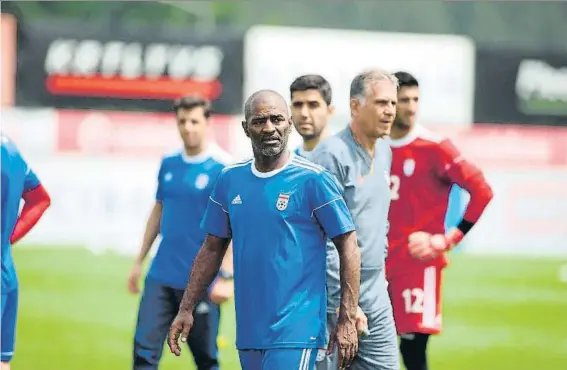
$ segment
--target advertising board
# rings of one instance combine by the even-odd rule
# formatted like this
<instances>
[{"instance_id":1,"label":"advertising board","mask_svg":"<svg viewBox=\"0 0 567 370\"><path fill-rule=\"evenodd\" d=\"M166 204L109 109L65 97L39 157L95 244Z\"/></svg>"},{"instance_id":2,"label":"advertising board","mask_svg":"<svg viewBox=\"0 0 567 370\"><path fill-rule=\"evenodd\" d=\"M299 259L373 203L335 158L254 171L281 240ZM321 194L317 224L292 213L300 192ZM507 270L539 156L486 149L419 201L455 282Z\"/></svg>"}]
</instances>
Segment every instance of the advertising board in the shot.
<instances>
[{"instance_id":1,"label":"advertising board","mask_svg":"<svg viewBox=\"0 0 567 370\"><path fill-rule=\"evenodd\" d=\"M108 122L103 126L105 135L99 137L88 134L90 128L77 129L88 112L13 109L2 109L3 130L12 136L52 197L52 206L24 243L38 245L87 247L94 251L110 249L123 253L133 253L138 248L147 216L153 203L159 160L163 152L178 148L179 142L170 118L159 115L132 116L99 112ZM482 168L494 192L494 198L485 213L460 248L464 253L520 255L529 256L567 256L567 225L564 221L567 205L567 128L485 125L462 130L433 128L433 130L452 138L465 156ZM232 154L251 148L248 139L242 134L238 117L231 117L224 125L218 125L220 132L230 145L224 148ZM87 134L76 134L84 129ZM148 133L143 135L135 130Z\"/></svg>"},{"instance_id":2,"label":"advertising board","mask_svg":"<svg viewBox=\"0 0 567 370\"><path fill-rule=\"evenodd\" d=\"M477 52L476 74L475 121L479 122L524 124L529 125L537 124L567 126L567 53L551 52L536 52L521 50L493 49L479 48Z\"/></svg>"},{"instance_id":3,"label":"advertising board","mask_svg":"<svg viewBox=\"0 0 567 370\"><path fill-rule=\"evenodd\" d=\"M221 114L235 114L241 112L242 90L242 34L235 32L202 35L189 29L155 29L140 27L133 30L122 26L106 27L95 24L78 24L67 21L44 23L29 21L21 25L26 41L19 46L18 57L16 104L20 106L40 106L67 109L111 109L131 111L152 111L169 112L172 108L172 100L182 95L193 94L212 100L215 112Z\"/></svg>"}]
</instances>

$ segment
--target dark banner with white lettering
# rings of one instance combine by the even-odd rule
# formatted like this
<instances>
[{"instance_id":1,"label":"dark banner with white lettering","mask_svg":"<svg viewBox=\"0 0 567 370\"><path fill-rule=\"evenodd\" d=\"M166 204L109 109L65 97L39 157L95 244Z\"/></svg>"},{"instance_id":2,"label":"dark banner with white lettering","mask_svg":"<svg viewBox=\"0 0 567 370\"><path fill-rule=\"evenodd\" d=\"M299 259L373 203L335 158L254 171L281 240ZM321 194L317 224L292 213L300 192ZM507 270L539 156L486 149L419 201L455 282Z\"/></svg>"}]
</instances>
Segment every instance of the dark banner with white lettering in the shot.
<instances>
[{"instance_id":1,"label":"dark banner with white lettering","mask_svg":"<svg viewBox=\"0 0 567 370\"><path fill-rule=\"evenodd\" d=\"M243 33L225 31L217 34L200 34L191 29L184 30L104 27L64 22L40 23L26 22L22 27L22 35L18 47L18 56L16 105L79 109L103 109L145 111L171 111L173 99L186 94L196 94L212 100L215 113L228 114L237 114L241 112L243 73Z\"/></svg>"},{"instance_id":2,"label":"dark banner with white lettering","mask_svg":"<svg viewBox=\"0 0 567 370\"><path fill-rule=\"evenodd\" d=\"M551 125L562 125L567 126L567 54L530 52L518 50L489 49L477 48L475 98L475 122L490 123L501 123Z\"/></svg>"}]
</instances>

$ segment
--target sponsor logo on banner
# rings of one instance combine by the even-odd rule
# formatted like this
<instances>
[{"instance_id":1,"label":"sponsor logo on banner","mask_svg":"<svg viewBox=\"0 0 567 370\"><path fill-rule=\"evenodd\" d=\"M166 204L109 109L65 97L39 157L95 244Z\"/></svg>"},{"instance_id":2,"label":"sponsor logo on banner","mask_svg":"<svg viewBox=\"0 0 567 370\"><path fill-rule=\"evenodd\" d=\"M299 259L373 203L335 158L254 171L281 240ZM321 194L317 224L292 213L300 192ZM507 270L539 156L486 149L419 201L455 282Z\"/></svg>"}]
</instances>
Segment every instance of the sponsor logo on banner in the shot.
<instances>
[{"instance_id":1,"label":"sponsor logo on banner","mask_svg":"<svg viewBox=\"0 0 567 370\"><path fill-rule=\"evenodd\" d=\"M56 148L59 153L75 153L97 155L144 156L155 157L180 147L181 143L173 114L159 113L112 112L94 111L76 111L58 110L56 114ZM238 121L231 116L215 115L211 119L211 134L214 141L225 151L232 152L235 144L230 136L233 128L238 126Z\"/></svg>"},{"instance_id":2,"label":"sponsor logo on banner","mask_svg":"<svg viewBox=\"0 0 567 370\"><path fill-rule=\"evenodd\" d=\"M239 114L242 108L243 34L238 32L197 34L189 30L175 29L162 29L158 31L143 27L133 30L119 25L110 29L94 24L79 25L70 21L55 22L47 24L27 20L21 24L27 41L19 47L17 79L18 87L16 103L21 106L47 106L59 109L96 109L171 112L172 100L186 94L198 95L212 101L214 111L219 114Z\"/></svg>"},{"instance_id":3,"label":"sponsor logo on banner","mask_svg":"<svg viewBox=\"0 0 567 370\"><path fill-rule=\"evenodd\" d=\"M518 98L518 106L521 112L525 114L530 114L561 115L567 116L567 66L556 68L550 65L545 60L539 60L530 59L521 61L518 70L516 81L516 91Z\"/></svg>"},{"instance_id":4,"label":"sponsor logo on banner","mask_svg":"<svg viewBox=\"0 0 567 370\"><path fill-rule=\"evenodd\" d=\"M49 43L45 59L46 85L49 92L56 95L68 95L149 99L174 99L188 92L213 100L219 97L222 91L220 76L224 54L220 47L213 45L202 45L198 46L183 44L153 43L144 45L138 42L126 42L114 40L103 42L95 40L68 39L60 38Z\"/></svg>"},{"instance_id":5,"label":"sponsor logo on banner","mask_svg":"<svg viewBox=\"0 0 567 370\"><path fill-rule=\"evenodd\" d=\"M479 47L477 51L476 69L475 122L507 124L548 125L567 126L567 53L554 52L556 53L536 52L519 49L488 49Z\"/></svg>"},{"instance_id":6,"label":"sponsor logo on banner","mask_svg":"<svg viewBox=\"0 0 567 370\"><path fill-rule=\"evenodd\" d=\"M349 94L351 81L357 74L366 69L379 67L391 72L404 71L414 74L420 83L421 103L420 122L447 125L471 125L473 119L475 47L472 40L464 36L446 35L432 35L304 28L257 26L250 29L245 36L245 98L255 91L268 88L279 92L287 98L289 94L289 86L294 79L303 74L320 74L328 80L333 89L333 103L336 108L336 117L342 126L350 119ZM278 59L264 51L272 49L274 44L303 57Z\"/></svg>"}]
</instances>

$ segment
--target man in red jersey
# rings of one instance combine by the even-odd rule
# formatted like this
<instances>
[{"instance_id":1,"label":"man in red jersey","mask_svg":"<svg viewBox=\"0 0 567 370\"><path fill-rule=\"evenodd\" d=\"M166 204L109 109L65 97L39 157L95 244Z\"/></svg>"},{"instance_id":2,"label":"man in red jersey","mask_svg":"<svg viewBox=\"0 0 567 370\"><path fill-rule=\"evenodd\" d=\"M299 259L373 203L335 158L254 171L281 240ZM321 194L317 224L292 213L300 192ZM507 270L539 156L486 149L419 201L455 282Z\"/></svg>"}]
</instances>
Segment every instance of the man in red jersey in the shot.
<instances>
[{"instance_id":1,"label":"man in red jersey","mask_svg":"<svg viewBox=\"0 0 567 370\"><path fill-rule=\"evenodd\" d=\"M465 159L448 139L440 138L415 122L419 104L419 84L413 76L405 72L394 73L399 81L397 115L391 131L390 144L393 154L391 173L391 194L389 242L389 249L386 264L386 273L389 284L388 288L393 307L397 330L400 337L400 351L407 370L428 370L426 352L428 339L431 334L439 334L442 330L441 307L441 292L442 270L448 263L446 253L458 244L479 219L493 195L481 171ZM444 221L447 209L450 190L454 183L470 193L470 200L462 220L457 226L445 233Z\"/></svg>"}]
</instances>

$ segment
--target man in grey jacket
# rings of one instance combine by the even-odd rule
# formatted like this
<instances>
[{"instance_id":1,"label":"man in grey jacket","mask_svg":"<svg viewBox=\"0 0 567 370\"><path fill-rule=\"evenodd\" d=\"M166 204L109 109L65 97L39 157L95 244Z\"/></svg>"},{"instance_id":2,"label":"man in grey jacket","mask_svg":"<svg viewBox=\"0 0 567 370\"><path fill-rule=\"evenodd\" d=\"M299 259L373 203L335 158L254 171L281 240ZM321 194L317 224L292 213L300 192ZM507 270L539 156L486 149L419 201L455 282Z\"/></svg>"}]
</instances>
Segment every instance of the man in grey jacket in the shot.
<instances>
[{"instance_id":1,"label":"man in grey jacket","mask_svg":"<svg viewBox=\"0 0 567 370\"><path fill-rule=\"evenodd\" d=\"M348 368L356 370L399 370L399 360L397 350L397 339L390 300L387 292L384 267L387 247L388 213L390 202L389 180L392 156L390 147L383 137L389 134L396 113L397 93L398 83L396 77L382 70L369 70L358 75L352 80L350 96L351 122L345 129L320 143L313 152L312 161L323 166L335 175L344 190L344 197L354 219L362 258L361 281L359 306L367 317L368 323L368 332L360 338L358 355ZM339 264L337 252L332 245L328 245L327 262L328 318L328 332L332 331L337 318L336 311L340 295ZM317 370L334 370L338 368L335 350L333 354L318 358Z\"/></svg>"}]
</instances>

